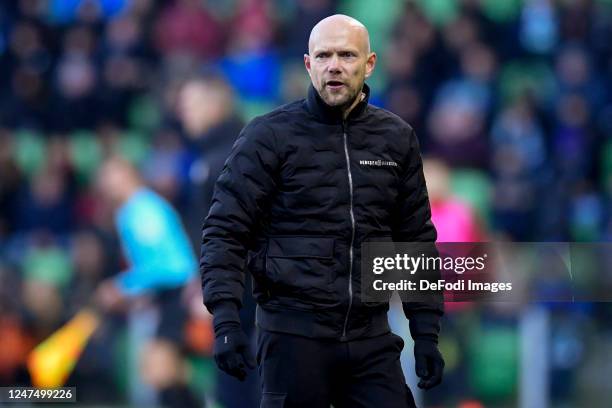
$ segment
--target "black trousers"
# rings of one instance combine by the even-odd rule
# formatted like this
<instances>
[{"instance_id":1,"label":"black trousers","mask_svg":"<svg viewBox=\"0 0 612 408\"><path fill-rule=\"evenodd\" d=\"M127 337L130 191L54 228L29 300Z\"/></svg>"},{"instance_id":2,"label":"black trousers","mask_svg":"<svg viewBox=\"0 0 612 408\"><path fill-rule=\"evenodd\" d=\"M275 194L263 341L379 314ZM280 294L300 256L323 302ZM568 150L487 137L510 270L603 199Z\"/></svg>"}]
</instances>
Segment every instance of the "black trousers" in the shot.
<instances>
[{"instance_id":1,"label":"black trousers","mask_svg":"<svg viewBox=\"0 0 612 408\"><path fill-rule=\"evenodd\" d=\"M331 404L335 408L406 408L415 407L414 397L406 384L400 363L400 354L404 346L403 338L391 333L376 337L345 342L326 339L313 339L289 334L273 332L257 328L257 359L260 377L262 382L262 398L260 408L329 408Z\"/></svg>"}]
</instances>

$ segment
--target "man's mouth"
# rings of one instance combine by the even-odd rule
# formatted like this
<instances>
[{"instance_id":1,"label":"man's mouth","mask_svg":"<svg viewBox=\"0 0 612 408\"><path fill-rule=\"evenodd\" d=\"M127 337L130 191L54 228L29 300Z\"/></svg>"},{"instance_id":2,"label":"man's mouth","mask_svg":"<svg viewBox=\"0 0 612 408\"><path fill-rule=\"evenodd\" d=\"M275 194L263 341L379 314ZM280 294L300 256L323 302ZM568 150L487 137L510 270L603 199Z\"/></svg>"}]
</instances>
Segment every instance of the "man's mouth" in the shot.
<instances>
[{"instance_id":1,"label":"man's mouth","mask_svg":"<svg viewBox=\"0 0 612 408\"><path fill-rule=\"evenodd\" d=\"M344 87L344 83L340 81L332 80L331 81L327 81L326 84L327 87L332 90L338 90Z\"/></svg>"}]
</instances>

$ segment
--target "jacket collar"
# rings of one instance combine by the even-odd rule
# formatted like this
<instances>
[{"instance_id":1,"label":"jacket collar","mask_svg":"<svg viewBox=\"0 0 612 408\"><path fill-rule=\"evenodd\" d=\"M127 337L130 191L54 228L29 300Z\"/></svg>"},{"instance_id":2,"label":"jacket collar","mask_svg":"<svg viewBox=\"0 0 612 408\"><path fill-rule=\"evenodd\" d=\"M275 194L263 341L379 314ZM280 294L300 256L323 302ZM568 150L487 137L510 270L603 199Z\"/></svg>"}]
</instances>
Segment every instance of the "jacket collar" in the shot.
<instances>
[{"instance_id":1,"label":"jacket collar","mask_svg":"<svg viewBox=\"0 0 612 408\"><path fill-rule=\"evenodd\" d=\"M312 84L309 87L306 103L308 111L325 123L332 124L338 124L343 122L342 113L338 107L332 107L325 103L320 96ZM368 104L370 89L367 84L364 83L362 90L365 96L354 108L347 117L347 121L358 117L363 114Z\"/></svg>"}]
</instances>

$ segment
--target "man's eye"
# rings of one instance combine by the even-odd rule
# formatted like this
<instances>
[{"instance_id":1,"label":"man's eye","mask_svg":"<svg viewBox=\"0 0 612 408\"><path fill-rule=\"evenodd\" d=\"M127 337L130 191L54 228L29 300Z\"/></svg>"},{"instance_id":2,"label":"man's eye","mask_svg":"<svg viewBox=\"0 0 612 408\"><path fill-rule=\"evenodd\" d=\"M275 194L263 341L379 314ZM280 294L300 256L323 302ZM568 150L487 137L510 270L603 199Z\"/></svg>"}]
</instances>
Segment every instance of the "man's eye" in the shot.
<instances>
[{"instance_id":1,"label":"man's eye","mask_svg":"<svg viewBox=\"0 0 612 408\"><path fill-rule=\"evenodd\" d=\"M316 57L318 59L323 59L328 57L328 54L317 54Z\"/></svg>"},{"instance_id":2,"label":"man's eye","mask_svg":"<svg viewBox=\"0 0 612 408\"><path fill-rule=\"evenodd\" d=\"M341 55L340 56L344 58L348 58L356 56L355 55L355 54L351 52L344 52L339 54Z\"/></svg>"}]
</instances>

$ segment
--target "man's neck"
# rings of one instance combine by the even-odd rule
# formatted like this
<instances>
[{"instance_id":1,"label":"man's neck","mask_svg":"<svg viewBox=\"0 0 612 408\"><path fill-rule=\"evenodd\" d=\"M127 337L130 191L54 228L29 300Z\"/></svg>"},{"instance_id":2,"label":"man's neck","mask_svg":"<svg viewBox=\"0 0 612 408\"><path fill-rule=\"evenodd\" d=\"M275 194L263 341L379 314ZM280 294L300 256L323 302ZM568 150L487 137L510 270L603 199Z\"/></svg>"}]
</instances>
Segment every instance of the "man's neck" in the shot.
<instances>
[{"instance_id":1,"label":"man's neck","mask_svg":"<svg viewBox=\"0 0 612 408\"><path fill-rule=\"evenodd\" d=\"M116 200L116 204L118 207L122 206L126 203L132 198L135 193L143 187L140 183L127 181L119 192Z\"/></svg>"},{"instance_id":2,"label":"man's neck","mask_svg":"<svg viewBox=\"0 0 612 408\"><path fill-rule=\"evenodd\" d=\"M360 91L360 93L358 97L356 97L352 104L346 109L343 112L343 119L346 119L352 110L362 101L363 101L366 95L363 91Z\"/></svg>"}]
</instances>

